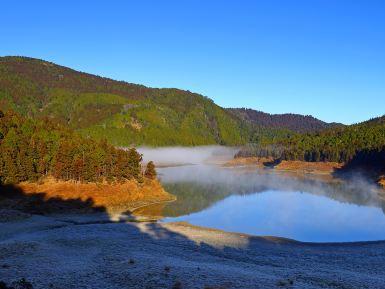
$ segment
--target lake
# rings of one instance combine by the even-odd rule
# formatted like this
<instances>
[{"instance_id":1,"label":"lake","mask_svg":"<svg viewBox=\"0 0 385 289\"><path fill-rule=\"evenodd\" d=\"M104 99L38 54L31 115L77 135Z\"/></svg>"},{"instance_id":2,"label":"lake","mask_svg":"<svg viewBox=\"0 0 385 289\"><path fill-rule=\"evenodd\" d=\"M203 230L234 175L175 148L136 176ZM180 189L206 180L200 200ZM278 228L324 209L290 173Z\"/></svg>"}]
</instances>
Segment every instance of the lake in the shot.
<instances>
[{"instance_id":1,"label":"lake","mask_svg":"<svg viewBox=\"0 0 385 289\"><path fill-rule=\"evenodd\" d=\"M336 180L326 176L320 177L278 173L271 170L266 170L247 167L227 168L216 165L198 164L159 168L159 176L166 190L177 197L177 201L171 203L154 205L141 209L139 213L143 214L164 216L162 222L186 221L194 225L214 228L234 232L256 235L284 237L307 242L341 242L385 240L385 202L378 197L378 188L357 175L349 181Z\"/></svg>"}]
</instances>

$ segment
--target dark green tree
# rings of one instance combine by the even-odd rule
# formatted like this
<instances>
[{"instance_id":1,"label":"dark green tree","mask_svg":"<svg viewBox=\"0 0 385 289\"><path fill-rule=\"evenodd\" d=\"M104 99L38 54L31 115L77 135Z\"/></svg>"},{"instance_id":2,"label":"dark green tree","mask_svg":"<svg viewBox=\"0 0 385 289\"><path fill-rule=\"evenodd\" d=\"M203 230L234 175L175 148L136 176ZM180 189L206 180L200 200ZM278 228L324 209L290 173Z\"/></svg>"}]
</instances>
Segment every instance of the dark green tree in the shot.
<instances>
[{"instance_id":1,"label":"dark green tree","mask_svg":"<svg viewBox=\"0 0 385 289\"><path fill-rule=\"evenodd\" d=\"M157 175L156 169L155 168L155 164L151 161L149 161L146 166L145 173L144 171L144 176L149 179L155 179Z\"/></svg>"}]
</instances>

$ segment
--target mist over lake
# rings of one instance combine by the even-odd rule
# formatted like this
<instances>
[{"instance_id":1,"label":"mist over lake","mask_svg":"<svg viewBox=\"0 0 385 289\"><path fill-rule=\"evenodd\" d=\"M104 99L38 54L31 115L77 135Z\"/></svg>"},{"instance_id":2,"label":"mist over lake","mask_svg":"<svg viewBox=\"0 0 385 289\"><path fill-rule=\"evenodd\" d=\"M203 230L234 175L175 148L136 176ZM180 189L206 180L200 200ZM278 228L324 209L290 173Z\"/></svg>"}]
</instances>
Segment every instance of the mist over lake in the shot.
<instances>
[{"instance_id":1,"label":"mist over lake","mask_svg":"<svg viewBox=\"0 0 385 289\"><path fill-rule=\"evenodd\" d=\"M177 197L177 202L150 206L141 210L141 214L163 214L163 222L186 221L195 225L254 235L276 236L311 242L343 242L380 240L385 238L385 202L378 197L378 188L358 173L348 180L334 179L328 176L320 176L278 172L268 169L258 169L254 167L222 167L224 160L232 158L233 149L213 146L208 147L151 149L153 154L149 151L145 151L147 155L172 156L182 165L158 168L159 177L166 190ZM162 158L154 162L162 162Z\"/></svg>"}]
</instances>

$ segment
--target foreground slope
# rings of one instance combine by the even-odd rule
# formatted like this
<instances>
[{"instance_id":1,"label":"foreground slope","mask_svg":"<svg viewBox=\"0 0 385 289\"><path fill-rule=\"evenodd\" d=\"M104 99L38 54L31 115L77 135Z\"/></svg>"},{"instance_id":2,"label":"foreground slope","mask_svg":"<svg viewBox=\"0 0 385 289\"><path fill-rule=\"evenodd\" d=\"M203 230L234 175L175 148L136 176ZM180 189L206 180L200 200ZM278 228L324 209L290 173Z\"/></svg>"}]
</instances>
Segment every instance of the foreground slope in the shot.
<instances>
[{"instance_id":1,"label":"foreground slope","mask_svg":"<svg viewBox=\"0 0 385 289\"><path fill-rule=\"evenodd\" d=\"M111 223L85 216L73 218L32 216L24 216L24 220L12 221L0 223L0 261L2 265L0 272L0 280L10 284L24 278L31 283L34 289L47 288L172 288L177 289L200 288L204 289L257 288L384 288L385 278L385 242L328 244L317 244L303 243L277 238L254 237L179 224L145 223Z\"/></svg>"},{"instance_id":2,"label":"foreground slope","mask_svg":"<svg viewBox=\"0 0 385 289\"><path fill-rule=\"evenodd\" d=\"M0 57L0 110L14 109L24 115L35 117L49 117L80 131L85 135L100 138L105 137L116 145L127 146L133 144L162 145L187 145L220 144L234 145L243 143L247 141L248 133L242 121L222 108L218 106L210 99L198 94L177 89L164 89L150 88L140 85L114 80L80 72L42 60L23 57Z\"/></svg>"}]
</instances>

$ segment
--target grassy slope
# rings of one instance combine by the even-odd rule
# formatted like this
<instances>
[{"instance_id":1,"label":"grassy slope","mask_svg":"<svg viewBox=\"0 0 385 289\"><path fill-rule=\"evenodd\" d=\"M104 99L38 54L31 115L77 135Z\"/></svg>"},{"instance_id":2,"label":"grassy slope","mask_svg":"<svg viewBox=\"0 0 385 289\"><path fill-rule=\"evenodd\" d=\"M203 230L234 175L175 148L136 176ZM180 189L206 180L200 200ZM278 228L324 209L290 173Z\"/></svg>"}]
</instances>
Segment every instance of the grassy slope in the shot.
<instances>
[{"instance_id":1,"label":"grassy slope","mask_svg":"<svg viewBox=\"0 0 385 289\"><path fill-rule=\"evenodd\" d=\"M11 200L3 200L2 207L6 207L4 203L7 201L9 206L15 205L20 209L29 205L33 207L36 211L41 210L41 213L54 212L59 212L65 210L56 204L74 203L89 204L85 208L89 209L96 208L103 208L103 211L110 213L120 213L130 211L138 207L154 203L172 201L176 198L166 192L157 180L147 180L142 185L133 180L130 180L123 183L107 184L109 183L81 183L58 181L48 178L40 183L22 183L16 186L23 191L24 198L16 199L17 204L13 204ZM38 206L31 204L40 195L44 201ZM81 208L74 205L68 208L74 211Z\"/></svg>"},{"instance_id":2,"label":"grassy slope","mask_svg":"<svg viewBox=\"0 0 385 289\"><path fill-rule=\"evenodd\" d=\"M98 138L105 137L114 144L125 146L133 144L162 145L187 145L220 144L235 145L247 142L250 134L250 126L245 124L235 116L218 106L211 100L201 95L176 89L162 89L150 88L140 85L117 81L80 72L48 62L36 59L21 57L0 57L0 109L13 109L25 115L36 117L48 116L63 123L87 135Z\"/></svg>"}]
</instances>

